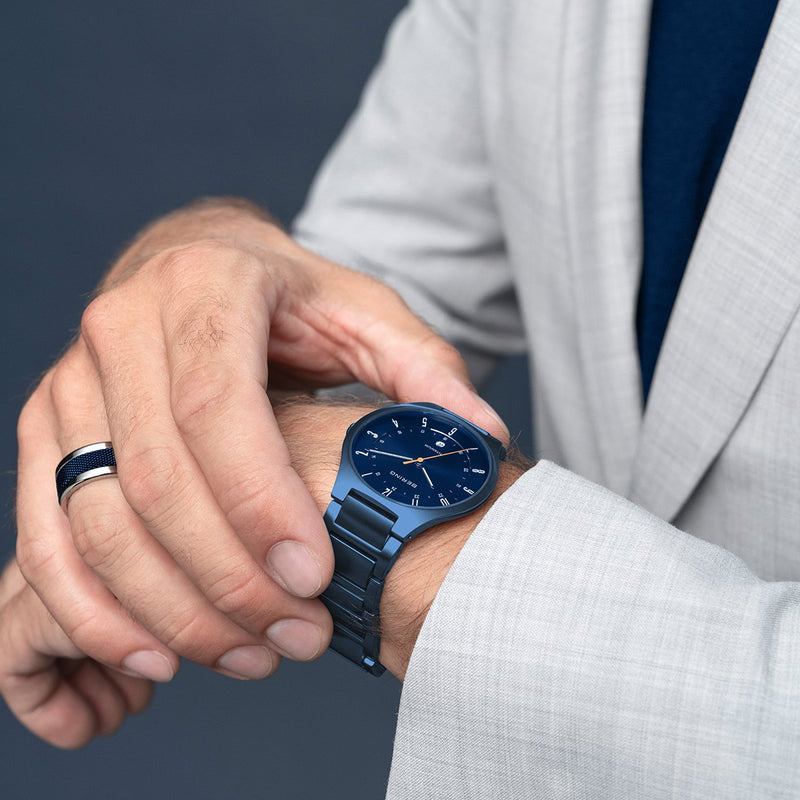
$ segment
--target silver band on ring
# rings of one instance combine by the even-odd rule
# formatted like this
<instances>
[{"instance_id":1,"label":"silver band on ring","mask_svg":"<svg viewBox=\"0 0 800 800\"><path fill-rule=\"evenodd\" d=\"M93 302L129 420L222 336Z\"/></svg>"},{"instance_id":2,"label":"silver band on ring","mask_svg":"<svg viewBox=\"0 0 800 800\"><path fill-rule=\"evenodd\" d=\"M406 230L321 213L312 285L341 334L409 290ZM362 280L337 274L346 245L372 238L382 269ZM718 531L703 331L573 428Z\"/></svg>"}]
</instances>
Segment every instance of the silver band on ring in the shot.
<instances>
[{"instance_id":1,"label":"silver band on ring","mask_svg":"<svg viewBox=\"0 0 800 800\"><path fill-rule=\"evenodd\" d=\"M68 500L77 488L84 484L98 479L117 475L116 461L113 447L111 442L99 442L84 446L73 451L67 455L59 462L55 472L56 489L60 506L66 511Z\"/></svg>"}]
</instances>

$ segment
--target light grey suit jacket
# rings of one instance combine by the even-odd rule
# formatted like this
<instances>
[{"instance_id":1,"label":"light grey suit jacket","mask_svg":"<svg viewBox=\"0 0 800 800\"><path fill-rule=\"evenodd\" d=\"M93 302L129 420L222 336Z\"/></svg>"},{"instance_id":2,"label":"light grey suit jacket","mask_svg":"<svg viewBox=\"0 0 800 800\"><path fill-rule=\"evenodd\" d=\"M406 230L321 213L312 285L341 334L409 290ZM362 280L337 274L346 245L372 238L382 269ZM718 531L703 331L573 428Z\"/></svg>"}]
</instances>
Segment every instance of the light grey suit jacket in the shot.
<instances>
[{"instance_id":1,"label":"light grey suit jacket","mask_svg":"<svg viewBox=\"0 0 800 800\"><path fill-rule=\"evenodd\" d=\"M466 354L479 375L496 354L527 349L532 365L537 443L543 460L498 501L452 568L420 636L404 688L389 791L390 798L800 798L800 104L800 0L781 1L699 234L665 338L647 408L643 415L634 321L641 256L640 142L650 4L627 0L417 0L400 18L357 114L322 170L296 229L300 239L334 259L381 276Z\"/></svg>"}]
</instances>

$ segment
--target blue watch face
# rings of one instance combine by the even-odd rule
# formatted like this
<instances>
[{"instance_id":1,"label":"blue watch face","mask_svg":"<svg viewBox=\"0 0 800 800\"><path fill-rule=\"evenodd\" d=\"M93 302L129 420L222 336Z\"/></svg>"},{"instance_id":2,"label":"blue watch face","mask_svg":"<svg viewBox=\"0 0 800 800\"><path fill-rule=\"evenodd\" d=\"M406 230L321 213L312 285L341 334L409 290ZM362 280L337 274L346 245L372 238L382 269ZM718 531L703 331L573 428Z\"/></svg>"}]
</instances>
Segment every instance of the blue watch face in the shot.
<instances>
[{"instance_id":1,"label":"blue watch face","mask_svg":"<svg viewBox=\"0 0 800 800\"><path fill-rule=\"evenodd\" d=\"M355 433L352 443L352 462L362 479L379 494L396 502L417 507L442 507L467 502L482 489L492 472L491 455L486 444L480 439L457 417L441 413L434 409L387 410L386 414L376 416Z\"/></svg>"}]
</instances>

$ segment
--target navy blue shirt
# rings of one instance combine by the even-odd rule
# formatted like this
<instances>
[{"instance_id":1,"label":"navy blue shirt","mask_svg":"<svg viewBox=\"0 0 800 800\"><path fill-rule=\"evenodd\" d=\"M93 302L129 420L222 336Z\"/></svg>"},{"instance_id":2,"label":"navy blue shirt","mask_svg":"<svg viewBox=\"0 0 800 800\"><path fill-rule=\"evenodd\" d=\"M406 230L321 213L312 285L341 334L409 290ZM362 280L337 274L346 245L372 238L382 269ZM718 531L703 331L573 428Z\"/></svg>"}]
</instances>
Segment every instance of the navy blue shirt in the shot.
<instances>
[{"instance_id":1,"label":"navy blue shirt","mask_svg":"<svg viewBox=\"0 0 800 800\"><path fill-rule=\"evenodd\" d=\"M665 330L707 204L743 102L777 4L777 0L653 0L643 122L642 157L642 190L644 225L644 254L636 322L645 401L648 395Z\"/></svg>"}]
</instances>

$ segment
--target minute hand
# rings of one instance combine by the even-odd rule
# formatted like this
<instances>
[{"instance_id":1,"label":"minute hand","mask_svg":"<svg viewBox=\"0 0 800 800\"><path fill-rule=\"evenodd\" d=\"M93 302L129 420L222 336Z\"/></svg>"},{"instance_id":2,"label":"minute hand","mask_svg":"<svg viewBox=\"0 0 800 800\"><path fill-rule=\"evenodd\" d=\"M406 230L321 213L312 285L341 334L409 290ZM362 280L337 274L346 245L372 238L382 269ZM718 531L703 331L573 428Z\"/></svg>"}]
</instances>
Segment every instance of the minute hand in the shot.
<instances>
[{"instance_id":1,"label":"minute hand","mask_svg":"<svg viewBox=\"0 0 800 800\"><path fill-rule=\"evenodd\" d=\"M404 465L423 462L429 460L455 454L477 450L477 447L471 447L445 453L441 453L426 457L420 457L403 462Z\"/></svg>"},{"instance_id":2,"label":"minute hand","mask_svg":"<svg viewBox=\"0 0 800 800\"><path fill-rule=\"evenodd\" d=\"M368 452L370 452L382 455L396 458L401 459L406 459L407 457L406 455L396 454L374 449L369 449ZM413 463L411 462L403 461L405 463Z\"/></svg>"}]
</instances>

